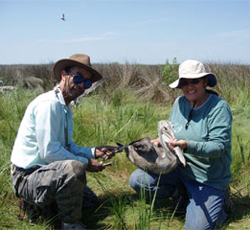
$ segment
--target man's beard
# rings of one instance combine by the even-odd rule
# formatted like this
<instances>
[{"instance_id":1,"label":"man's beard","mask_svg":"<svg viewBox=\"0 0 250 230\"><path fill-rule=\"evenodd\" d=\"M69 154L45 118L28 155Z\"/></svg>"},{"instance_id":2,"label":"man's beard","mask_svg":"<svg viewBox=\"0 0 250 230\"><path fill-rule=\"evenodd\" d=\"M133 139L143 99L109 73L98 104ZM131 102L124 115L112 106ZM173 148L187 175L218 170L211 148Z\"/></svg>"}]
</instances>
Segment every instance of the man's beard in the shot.
<instances>
[{"instance_id":1,"label":"man's beard","mask_svg":"<svg viewBox=\"0 0 250 230\"><path fill-rule=\"evenodd\" d=\"M83 90L80 86L78 90L77 87L79 87L75 85L74 87L70 88L69 81L69 79L67 79L64 83L64 91L63 95L65 99L68 98L66 99L72 101L74 100L84 92L84 88Z\"/></svg>"}]
</instances>

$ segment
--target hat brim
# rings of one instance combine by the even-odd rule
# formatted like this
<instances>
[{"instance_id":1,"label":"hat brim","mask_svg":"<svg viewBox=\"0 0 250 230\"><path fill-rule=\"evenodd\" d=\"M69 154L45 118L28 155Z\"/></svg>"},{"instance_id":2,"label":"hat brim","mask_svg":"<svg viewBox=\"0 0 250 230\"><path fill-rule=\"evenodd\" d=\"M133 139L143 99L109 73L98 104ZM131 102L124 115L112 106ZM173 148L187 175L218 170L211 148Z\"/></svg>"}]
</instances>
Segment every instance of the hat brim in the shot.
<instances>
[{"instance_id":1,"label":"hat brim","mask_svg":"<svg viewBox=\"0 0 250 230\"><path fill-rule=\"evenodd\" d=\"M213 87L215 86L217 82L216 77L214 74L210 73L199 73L201 74L191 75L185 75L179 76L179 79L178 79L169 85L170 88L181 88L180 83L181 79L194 79L201 78L207 76L208 78L208 85L209 87Z\"/></svg>"},{"instance_id":2,"label":"hat brim","mask_svg":"<svg viewBox=\"0 0 250 230\"><path fill-rule=\"evenodd\" d=\"M78 66L82 68L83 68L91 73L91 81L94 82L98 81L98 80L102 79L102 75L97 71L89 66L83 64L73 60L67 59L62 59L58 61L57 61L54 66L53 71L55 77L58 81L58 83L61 79L61 71L66 68L72 66Z\"/></svg>"}]
</instances>

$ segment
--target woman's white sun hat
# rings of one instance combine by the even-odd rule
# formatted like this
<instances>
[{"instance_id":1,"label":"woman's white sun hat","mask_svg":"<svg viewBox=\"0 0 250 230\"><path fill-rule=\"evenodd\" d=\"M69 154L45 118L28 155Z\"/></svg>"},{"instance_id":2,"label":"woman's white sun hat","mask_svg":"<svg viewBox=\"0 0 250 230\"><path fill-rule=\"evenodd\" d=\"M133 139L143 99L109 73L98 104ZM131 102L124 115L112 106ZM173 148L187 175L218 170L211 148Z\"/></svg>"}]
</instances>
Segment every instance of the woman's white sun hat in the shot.
<instances>
[{"instance_id":1,"label":"woman's white sun hat","mask_svg":"<svg viewBox=\"0 0 250 230\"><path fill-rule=\"evenodd\" d=\"M208 78L208 86L213 87L215 86L217 82L216 77L213 73L210 73L206 72L205 66L200 62L195 60L187 60L183 62L182 62L179 67L179 78L168 86L171 88L181 88L180 83L182 78L189 79L194 79L201 78L205 76Z\"/></svg>"}]
</instances>

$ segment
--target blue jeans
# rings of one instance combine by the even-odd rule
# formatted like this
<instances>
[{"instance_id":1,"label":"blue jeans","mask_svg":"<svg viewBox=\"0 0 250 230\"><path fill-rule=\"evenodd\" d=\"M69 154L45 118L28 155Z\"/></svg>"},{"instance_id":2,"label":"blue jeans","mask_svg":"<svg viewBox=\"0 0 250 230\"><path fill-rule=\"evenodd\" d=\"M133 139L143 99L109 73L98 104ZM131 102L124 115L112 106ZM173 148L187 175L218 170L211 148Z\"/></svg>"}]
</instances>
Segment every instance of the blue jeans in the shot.
<instances>
[{"instance_id":1,"label":"blue jeans","mask_svg":"<svg viewBox=\"0 0 250 230\"><path fill-rule=\"evenodd\" d=\"M226 221L227 215L224 210L223 207L225 196L225 191L216 189L194 181L188 181L181 176L177 167L177 169L170 173L160 176L153 173L148 172L138 169L133 172L130 177L130 184L133 189L139 193L141 189L145 190L146 196L153 196L156 190L156 198L160 199L170 197L172 196L177 186L184 184L189 198L189 202L186 211L185 229L190 230L206 230L217 229Z\"/></svg>"}]
</instances>

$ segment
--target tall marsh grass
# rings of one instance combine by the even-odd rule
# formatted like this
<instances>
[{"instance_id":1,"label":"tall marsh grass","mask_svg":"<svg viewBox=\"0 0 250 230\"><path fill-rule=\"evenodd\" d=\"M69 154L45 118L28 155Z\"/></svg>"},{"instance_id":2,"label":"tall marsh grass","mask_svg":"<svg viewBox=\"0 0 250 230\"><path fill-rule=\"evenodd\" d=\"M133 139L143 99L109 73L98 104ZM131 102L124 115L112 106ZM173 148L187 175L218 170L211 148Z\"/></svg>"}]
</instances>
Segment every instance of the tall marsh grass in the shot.
<instances>
[{"instance_id":1,"label":"tall marsh grass","mask_svg":"<svg viewBox=\"0 0 250 230\"><path fill-rule=\"evenodd\" d=\"M96 91L82 99L78 106L73 108L75 130L73 138L77 144L87 146L114 145L118 142L124 144L147 136L153 138L157 137L157 122L162 119L168 119L173 101L181 92L177 90L170 90L167 86L169 79L173 79L177 74L178 65L174 59L173 64L166 63L167 66L150 66L125 63L123 66L117 63L94 65L103 75L111 75ZM101 197L102 205L96 210L86 210L84 222L93 229L183 229L184 216L177 216L174 210L170 210L171 203L168 199L157 204L156 200L148 204L143 193L139 197L130 187L128 182L131 172L136 168L127 158L124 152L117 154L112 160L116 164L99 173L87 173L88 185ZM223 229L243 229L250 224L249 218L250 214L250 143L249 139L250 129L250 94L249 90L250 72L250 66L227 64L209 63L210 70L217 75L218 84L214 89L230 104L233 115L232 150L233 161L231 169L233 174L231 185L236 211L235 215ZM28 75L34 75L40 78L44 78L45 85L44 90L51 88L55 83L50 74L52 64L37 66L0 66L0 78L5 84L18 85L18 90L10 92L0 93L0 147L1 151L0 166L0 229L53 229L46 221L35 225L17 219L18 210L17 200L12 191L9 168L11 151L21 119L29 102L38 95L38 91L22 88L20 82Z\"/></svg>"}]
</instances>

